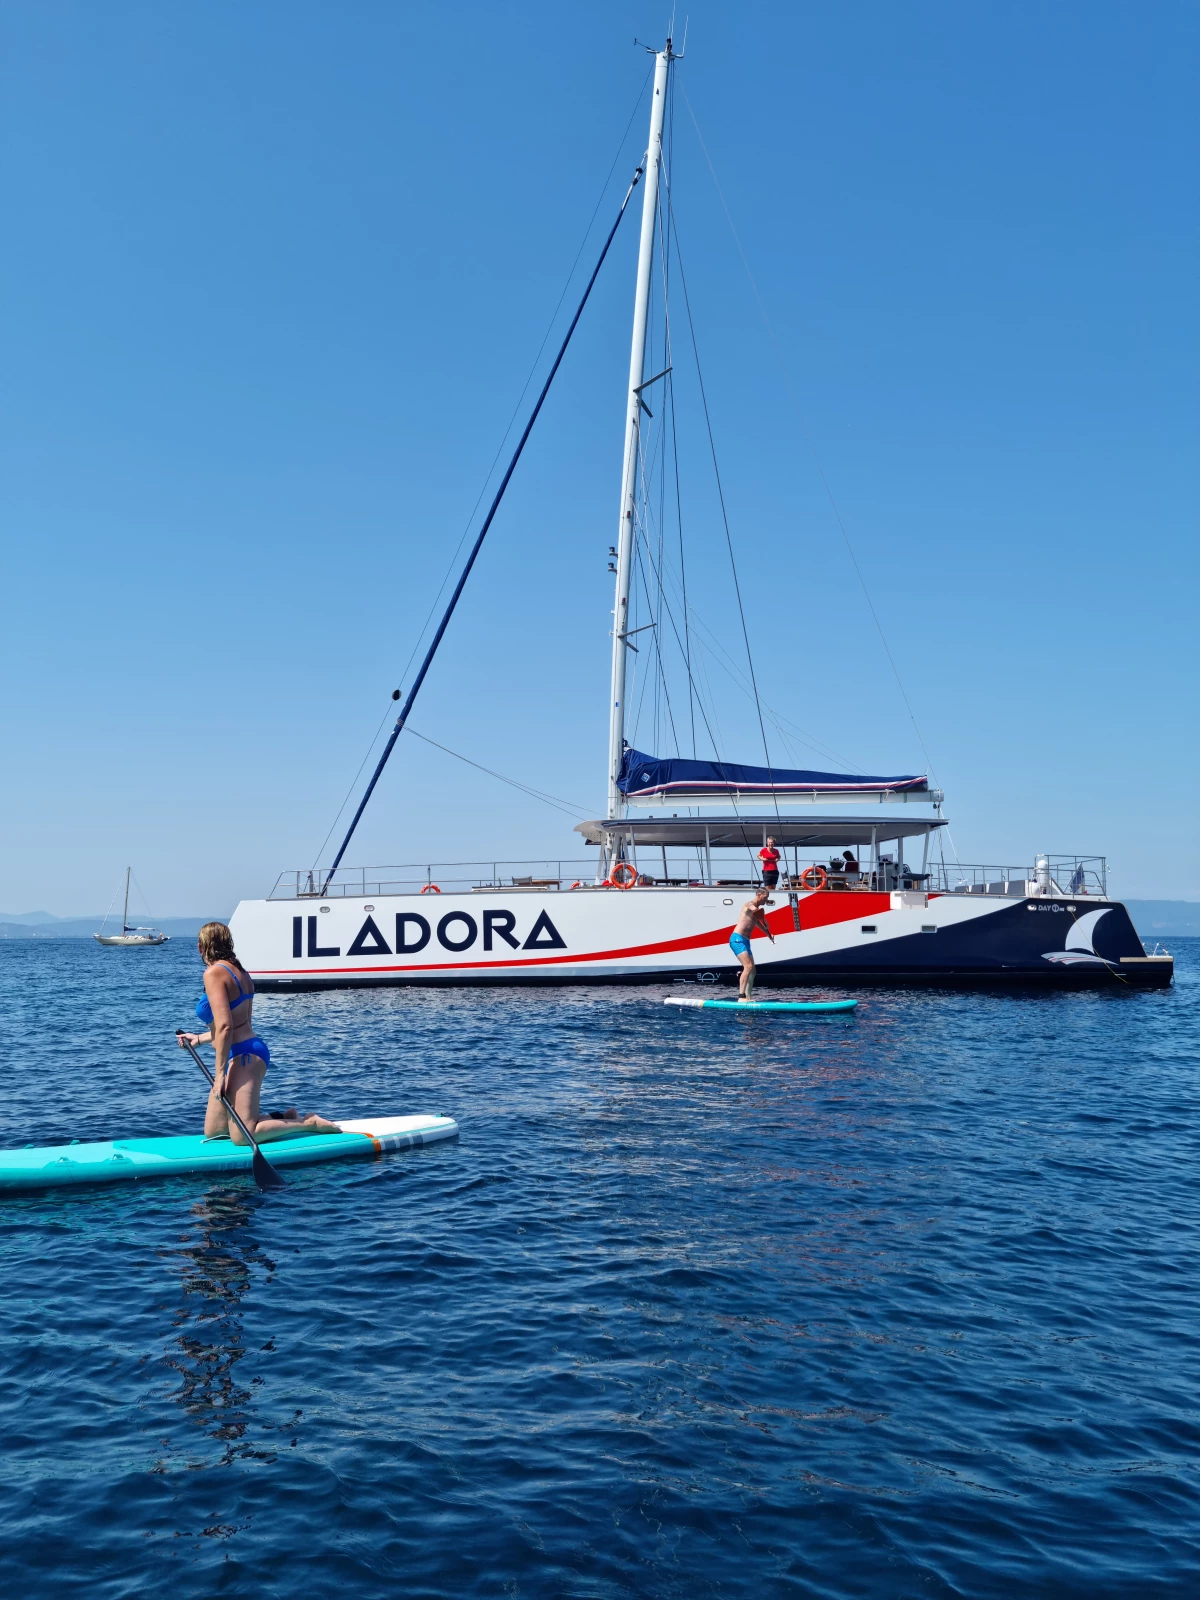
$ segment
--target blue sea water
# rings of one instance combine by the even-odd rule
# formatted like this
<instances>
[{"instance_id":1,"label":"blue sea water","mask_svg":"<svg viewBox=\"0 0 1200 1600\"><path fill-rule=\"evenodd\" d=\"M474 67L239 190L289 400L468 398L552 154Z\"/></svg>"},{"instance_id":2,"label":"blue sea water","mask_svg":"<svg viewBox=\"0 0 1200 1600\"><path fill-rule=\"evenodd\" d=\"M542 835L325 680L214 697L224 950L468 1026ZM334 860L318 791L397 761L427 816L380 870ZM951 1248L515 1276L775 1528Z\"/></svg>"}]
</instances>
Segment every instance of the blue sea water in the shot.
<instances>
[{"instance_id":1,"label":"blue sea water","mask_svg":"<svg viewBox=\"0 0 1200 1600\"><path fill-rule=\"evenodd\" d=\"M1197 1094L1200 941L1178 940L1179 976L1171 992L992 996L864 991L852 1017L748 1017L664 1008L661 990L448 991L261 997L255 1021L273 1049L272 1094L332 1114L446 1110L461 1121L461 1140L379 1161L291 1170L284 1193L260 1195L248 1179L170 1181L0 1200L0 1580L8 1594L39 1596L376 1596L1133 1596L1200 1592L1200 1101ZM0 943L0 1018L5 1044L2 1145L198 1128L206 1088L173 1039L200 990L191 941L135 952L68 940Z\"/></svg>"}]
</instances>

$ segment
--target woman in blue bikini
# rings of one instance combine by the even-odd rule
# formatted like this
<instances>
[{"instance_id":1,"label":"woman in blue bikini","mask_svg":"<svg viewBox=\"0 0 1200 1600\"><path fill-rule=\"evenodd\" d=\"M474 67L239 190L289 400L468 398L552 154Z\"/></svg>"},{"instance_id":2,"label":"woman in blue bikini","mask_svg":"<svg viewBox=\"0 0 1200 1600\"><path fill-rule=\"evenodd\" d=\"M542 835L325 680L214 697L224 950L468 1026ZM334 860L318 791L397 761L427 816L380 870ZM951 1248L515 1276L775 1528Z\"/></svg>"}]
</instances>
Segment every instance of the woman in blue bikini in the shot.
<instances>
[{"instance_id":1,"label":"woman in blue bikini","mask_svg":"<svg viewBox=\"0 0 1200 1600\"><path fill-rule=\"evenodd\" d=\"M220 1095L224 1092L258 1142L340 1131L338 1125L313 1113L302 1118L293 1108L283 1112L261 1112L260 1095L270 1059L268 1047L254 1032L252 1022L253 984L235 954L231 932L226 925L212 921L200 929L197 948L206 965L204 977L205 995L196 1006L197 1017L210 1028L206 1034L179 1034L179 1045L213 1043L216 1056L213 1088L208 1099L204 1130L206 1138L227 1136L237 1145L246 1142L238 1126L230 1120Z\"/></svg>"}]
</instances>

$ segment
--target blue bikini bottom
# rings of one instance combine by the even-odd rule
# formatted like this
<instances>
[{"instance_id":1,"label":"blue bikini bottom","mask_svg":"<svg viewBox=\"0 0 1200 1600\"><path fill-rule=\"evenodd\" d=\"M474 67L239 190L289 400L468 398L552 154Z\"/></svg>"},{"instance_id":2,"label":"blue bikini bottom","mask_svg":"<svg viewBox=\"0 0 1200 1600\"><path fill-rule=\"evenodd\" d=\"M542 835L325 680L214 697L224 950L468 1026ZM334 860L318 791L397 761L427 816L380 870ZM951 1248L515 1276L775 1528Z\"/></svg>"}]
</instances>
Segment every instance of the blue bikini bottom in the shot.
<instances>
[{"instance_id":1,"label":"blue bikini bottom","mask_svg":"<svg viewBox=\"0 0 1200 1600\"><path fill-rule=\"evenodd\" d=\"M259 1036L254 1036L248 1039L235 1042L230 1047L230 1062L240 1056L254 1056L260 1058L264 1064L269 1066L270 1060L269 1050L265 1042Z\"/></svg>"}]
</instances>

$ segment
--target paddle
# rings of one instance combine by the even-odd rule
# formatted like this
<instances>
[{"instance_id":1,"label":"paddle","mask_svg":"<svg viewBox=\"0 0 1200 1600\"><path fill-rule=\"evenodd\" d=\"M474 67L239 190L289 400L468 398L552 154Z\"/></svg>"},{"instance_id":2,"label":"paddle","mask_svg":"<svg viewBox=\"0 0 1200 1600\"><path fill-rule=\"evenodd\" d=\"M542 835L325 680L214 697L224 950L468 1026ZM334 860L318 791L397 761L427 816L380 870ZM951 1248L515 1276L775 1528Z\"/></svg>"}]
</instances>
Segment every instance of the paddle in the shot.
<instances>
[{"instance_id":1,"label":"paddle","mask_svg":"<svg viewBox=\"0 0 1200 1600\"><path fill-rule=\"evenodd\" d=\"M280 1174L266 1159L254 1138L229 1100L222 1094L218 1097L253 1149L252 1169L254 1178L261 1190L268 1190L286 1187L285 1182ZM215 1080L192 1043L185 1041L185 1045L211 1086L215 1088ZM176 1029L177 1036L183 1038L183 1030Z\"/></svg>"}]
</instances>

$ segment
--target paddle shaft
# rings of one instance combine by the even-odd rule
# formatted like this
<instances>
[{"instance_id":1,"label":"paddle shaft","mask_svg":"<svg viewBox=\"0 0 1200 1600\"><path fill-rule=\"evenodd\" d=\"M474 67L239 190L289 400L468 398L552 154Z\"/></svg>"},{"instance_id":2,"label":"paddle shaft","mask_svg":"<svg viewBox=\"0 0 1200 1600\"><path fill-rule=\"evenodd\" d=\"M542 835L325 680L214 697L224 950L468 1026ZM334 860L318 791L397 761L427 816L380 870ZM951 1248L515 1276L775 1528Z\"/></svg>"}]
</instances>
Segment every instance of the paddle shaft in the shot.
<instances>
[{"instance_id":1,"label":"paddle shaft","mask_svg":"<svg viewBox=\"0 0 1200 1600\"><path fill-rule=\"evenodd\" d=\"M253 1173L262 1188L282 1187L284 1180L265 1158L259 1145L230 1101L222 1092L218 1097L228 1113L253 1149ZM177 1030L177 1037L184 1038L185 1046L213 1089L215 1090L215 1079L201 1058L194 1044L185 1038L182 1030Z\"/></svg>"}]
</instances>

